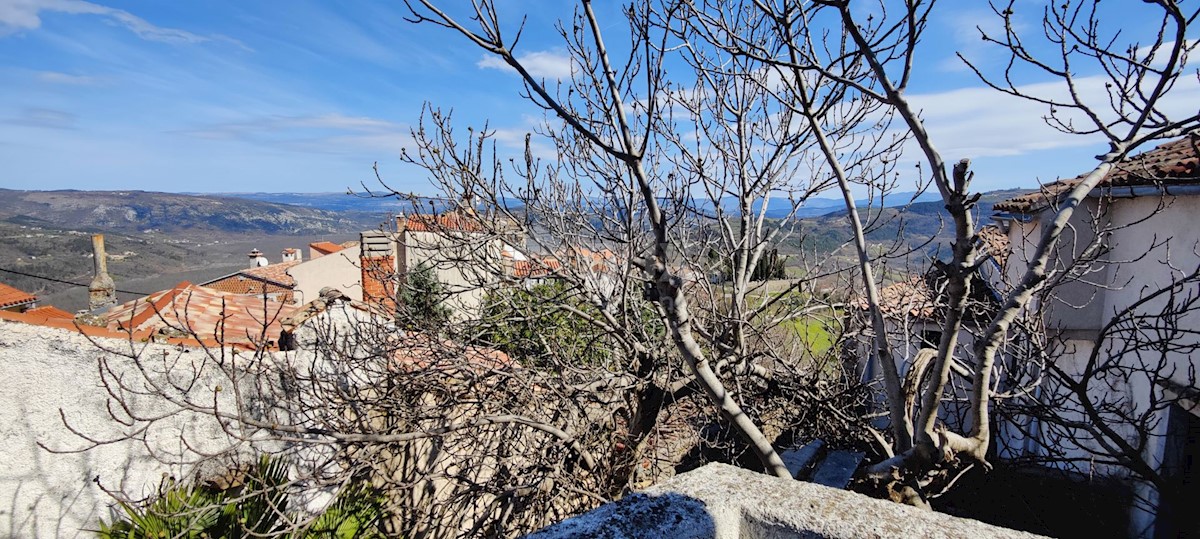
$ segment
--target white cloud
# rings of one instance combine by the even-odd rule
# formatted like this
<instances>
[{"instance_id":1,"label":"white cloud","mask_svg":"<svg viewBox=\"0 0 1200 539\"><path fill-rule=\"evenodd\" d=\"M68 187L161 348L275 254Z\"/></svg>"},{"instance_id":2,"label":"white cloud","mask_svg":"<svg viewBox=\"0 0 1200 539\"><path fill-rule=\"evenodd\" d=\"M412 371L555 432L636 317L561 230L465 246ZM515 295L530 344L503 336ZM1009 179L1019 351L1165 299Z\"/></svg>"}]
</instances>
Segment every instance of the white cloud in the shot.
<instances>
[{"instance_id":1,"label":"white cloud","mask_svg":"<svg viewBox=\"0 0 1200 539\"><path fill-rule=\"evenodd\" d=\"M947 158L1015 156L1040 150L1095 145L1104 141L1100 136L1083 136L1061 132L1047 125L1043 119L1049 112L1048 107L1038 103L1005 95L983 86L936 93L909 96L911 103L920 109L933 141ZM1185 77L1180 79L1159 108L1171 117L1183 117L1195 113L1195 104L1200 98L1200 84L1194 78ZM1076 89L1084 101L1094 105L1101 118L1110 119L1115 115L1107 108L1108 98L1104 84L1109 79L1097 76L1076 79ZM1027 94L1057 99L1065 99L1067 89L1063 83L1039 83L1019 87ZM1081 114L1065 115L1074 120L1079 128L1084 129L1091 125Z\"/></svg>"},{"instance_id":2,"label":"white cloud","mask_svg":"<svg viewBox=\"0 0 1200 539\"><path fill-rule=\"evenodd\" d=\"M4 119L1 123L26 127L49 129L74 129L77 117L73 114L62 110L44 108L29 107L21 110L19 115L12 118Z\"/></svg>"},{"instance_id":3,"label":"white cloud","mask_svg":"<svg viewBox=\"0 0 1200 539\"><path fill-rule=\"evenodd\" d=\"M535 51L516 58L534 78L565 80L570 79L573 72L571 58L558 52L546 51ZM484 69L495 69L516 73L515 69L496 56L488 55L481 58L476 65Z\"/></svg>"},{"instance_id":4,"label":"white cloud","mask_svg":"<svg viewBox=\"0 0 1200 539\"><path fill-rule=\"evenodd\" d=\"M67 85L88 86L98 84L101 80L96 77L70 74L51 71L41 71L36 74L37 80L47 83Z\"/></svg>"},{"instance_id":5,"label":"white cloud","mask_svg":"<svg viewBox=\"0 0 1200 539\"><path fill-rule=\"evenodd\" d=\"M215 140L238 140L265 145L280 149L310 153L325 153L342 154L359 153L365 150L398 153L402 147L412 144L411 134L405 126L384 120L367 117L348 116L334 113L325 115L303 116L270 116L254 118L243 121L208 125L181 132L196 138Z\"/></svg>"},{"instance_id":6,"label":"white cloud","mask_svg":"<svg viewBox=\"0 0 1200 539\"><path fill-rule=\"evenodd\" d=\"M992 65L1003 62L1008 56L1003 48L983 40L980 31L994 39L1003 39L1005 32L1005 21L989 9L983 8L971 8L953 12L941 22L943 34L951 36L954 52L960 53L968 60L977 66ZM938 66L942 71L955 72L967 71L968 67L957 55L953 54L939 61ZM1029 26L1020 14L1013 14L1011 21L1014 31L1020 34L1025 33Z\"/></svg>"},{"instance_id":7,"label":"white cloud","mask_svg":"<svg viewBox=\"0 0 1200 539\"><path fill-rule=\"evenodd\" d=\"M124 27L136 35L147 40L171 43L199 43L217 40L229 42L244 48L243 44L226 36L204 36L178 29L157 26L126 11L81 0L0 0L0 36L22 30L32 30L41 27L41 12L45 11L79 15L96 15Z\"/></svg>"}]
</instances>

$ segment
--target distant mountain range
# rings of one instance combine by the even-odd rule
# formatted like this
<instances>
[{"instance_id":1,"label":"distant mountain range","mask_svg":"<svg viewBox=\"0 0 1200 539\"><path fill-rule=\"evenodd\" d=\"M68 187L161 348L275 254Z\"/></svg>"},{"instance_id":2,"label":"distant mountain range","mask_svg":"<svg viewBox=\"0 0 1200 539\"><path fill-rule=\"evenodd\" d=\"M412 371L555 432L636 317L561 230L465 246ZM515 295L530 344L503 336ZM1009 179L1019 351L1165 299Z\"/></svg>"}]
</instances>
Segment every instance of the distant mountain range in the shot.
<instances>
[{"instance_id":1,"label":"distant mountain range","mask_svg":"<svg viewBox=\"0 0 1200 539\"><path fill-rule=\"evenodd\" d=\"M926 202L940 201L940 197L936 191L932 192L927 191L922 193L912 192L896 192L872 199L856 199L856 207L891 208ZM845 211L845 204L842 198L811 197L795 210L794 216L798 218L816 217ZM786 199L776 198L768 206L766 217L775 219L784 218L791 214L791 204ZM725 197L720 204L727 212L736 210L739 201L733 197ZM706 201L702 204L698 204L698 209L711 211L711 202ZM760 201L753 206L753 212L758 213L762 206Z\"/></svg>"},{"instance_id":2,"label":"distant mountain range","mask_svg":"<svg viewBox=\"0 0 1200 539\"><path fill-rule=\"evenodd\" d=\"M62 227L66 226L79 231L113 231L127 233L153 231L167 233L204 232L302 235L347 233L376 227L386 219L386 211L332 211L318 207L307 207L236 197L178 194L140 191L21 191L0 189L0 221L21 225Z\"/></svg>"},{"instance_id":3,"label":"distant mountain range","mask_svg":"<svg viewBox=\"0 0 1200 539\"><path fill-rule=\"evenodd\" d=\"M917 199L922 201L880 209L878 204L873 204L870 212L860 212L860 218L867 221L867 241L887 244L899 240L923 251L932 253L940 247L947 248L953 240L953 224L939 196L927 194ZM799 222L804 232L791 238L782 246L784 252L789 254L804 250L815 253L827 253L846 244L851 236L844 207L836 209L823 215L803 218ZM992 223L992 205L1029 191L1018 189L983 192L973 211L976 228Z\"/></svg>"},{"instance_id":4,"label":"distant mountain range","mask_svg":"<svg viewBox=\"0 0 1200 539\"><path fill-rule=\"evenodd\" d=\"M345 192L313 193L272 193L255 192L251 193L234 193L194 194L196 196L233 198L314 209L333 212L347 212L381 214L411 213L413 207L411 202L393 196L358 194L350 194Z\"/></svg>"},{"instance_id":5,"label":"distant mountain range","mask_svg":"<svg viewBox=\"0 0 1200 539\"><path fill-rule=\"evenodd\" d=\"M221 193L215 196L236 198L317 209L336 212L411 213L414 209L413 203L393 196L371 196L360 194L351 195L346 193ZM937 192L895 192L873 200L861 199L855 201L859 207L898 207L910 204L941 200ZM838 198L811 197L795 213L796 217L811 217L824 215L844 210L844 201ZM776 199L768 208L767 218L784 218L791 213L790 203L783 199ZM449 205L445 199L427 198L418 198L417 206L423 211L441 211ZM738 204L736 198L728 197L722 200L721 205L727 212L736 210ZM519 210L522 206L520 200L504 200L509 210ZM712 212L712 202L697 202L697 210ZM754 206L756 213L761 207L761 202Z\"/></svg>"}]
</instances>

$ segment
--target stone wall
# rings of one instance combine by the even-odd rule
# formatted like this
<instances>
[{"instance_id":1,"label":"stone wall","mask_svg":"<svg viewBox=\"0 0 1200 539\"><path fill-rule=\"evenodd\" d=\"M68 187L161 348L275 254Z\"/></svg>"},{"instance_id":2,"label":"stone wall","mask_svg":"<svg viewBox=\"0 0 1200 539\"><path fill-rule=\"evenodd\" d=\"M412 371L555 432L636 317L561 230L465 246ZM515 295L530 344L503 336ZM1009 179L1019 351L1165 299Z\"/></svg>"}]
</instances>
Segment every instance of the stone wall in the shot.
<instances>
[{"instance_id":1,"label":"stone wall","mask_svg":"<svg viewBox=\"0 0 1200 539\"><path fill-rule=\"evenodd\" d=\"M1040 537L1035 535L868 497L855 493L800 481L786 480L722 464L711 464L678 476L647 490L531 534L530 539L551 539L577 537L622 538L745 539L820 538L841 539L915 537L928 538L988 537L998 539Z\"/></svg>"},{"instance_id":2,"label":"stone wall","mask_svg":"<svg viewBox=\"0 0 1200 539\"><path fill-rule=\"evenodd\" d=\"M90 340L77 332L0 320L0 378L5 386L0 393L0 487L0 537L92 537L99 518L107 518L116 500L105 491L122 491L132 497L151 495L166 475L184 477L199 459L193 449L220 452L235 443L211 417L182 412L155 422L145 432L112 420L114 415L129 421L129 416L109 399L119 375L131 391L143 387L131 361L117 352L137 347L145 358L172 358L177 369L200 363L201 350L108 339ZM133 414L150 416L161 410L177 409L150 395L127 395ZM213 387L202 372L201 382L178 394L211 399ZM106 375L101 377L101 365L106 365Z\"/></svg>"}]
</instances>

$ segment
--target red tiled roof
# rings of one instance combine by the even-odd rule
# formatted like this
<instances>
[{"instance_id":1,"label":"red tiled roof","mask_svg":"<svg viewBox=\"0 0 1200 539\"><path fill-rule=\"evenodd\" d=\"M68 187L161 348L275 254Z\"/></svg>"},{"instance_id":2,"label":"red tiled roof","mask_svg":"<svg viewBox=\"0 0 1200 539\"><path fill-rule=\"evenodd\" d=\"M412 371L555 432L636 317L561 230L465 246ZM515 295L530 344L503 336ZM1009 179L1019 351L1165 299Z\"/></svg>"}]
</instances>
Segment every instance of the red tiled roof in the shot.
<instances>
[{"instance_id":1,"label":"red tiled roof","mask_svg":"<svg viewBox=\"0 0 1200 539\"><path fill-rule=\"evenodd\" d=\"M543 277L556 271L561 268L561 264L558 260L548 257L541 261L521 260L513 260L512 269L512 277L522 279Z\"/></svg>"},{"instance_id":2,"label":"red tiled roof","mask_svg":"<svg viewBox=\"0 0 1200 539\"><path fill-rule=\"evenodd\" d=\"M474 232L483 231L483 225L475 215L455 211L451 211L439 215L421 214L397 217L398 225L402 231L423 232L438 232L443 231Z\"/></svg>"},{"instance_id":3,"label":"red tiled roof","mask_svg":"<svg viewBox=\"0 0 1200 539\"><path fill-rule=\"evenodd\" d=\"M126 340L132 339L139 342L147 342L152 341L192 347L217 347L223 344L210 339L203 339L171 337L156 335L151 331L147 330L130 333L126 331L116 331L109 328L86 325L77 323L73 318L69 319L32 315L27 311L23 313L0 310L0 320L26 324L74 332L93 337L99 337ZM229 346L238 348L253 349L251 345L240 343L223 343Z\"/></svg>"},{"instance_id":4,"label":"red tiled roof","mask_svg":"<svg viewBox=\"0 0 1200 539\"><path fill-rule=\"evenodd\" d=\"M287 273L287 270L296 265L302 263L299 261L289 261L270 265L248 269L238 273L254 278L273 283L284 287L293 288L296 284L295 280L291 275Z\"/></svg>"},{"instance_id":5,"label":"red tiled roof","mask_svg":"<svg viewBox=\"0 0 1200 539\"><path fill-rule=\"evenodd\" d=\"M1200 133L1195 133L1161 145L1154 149L1126 159L1118 163L1112 172L1099 183L1097 187L1110 187L1183 185L1200 183ZM995 205L994 211L1027 214L1039 212L1065 196L1075 186L1087 176L1082 176L1046 184L1036 191L1015 197Z\"/></svg>"},{"instance_id":6,"label":"red tiled roof","mask_svg":"<svg viewBox=\"0 0 1200 539\"><path fill-rule=\"evenodd\" d=\"M295 279L286 271L302 261L289 261L240 271L208 282L200 285L214 290L237 294L248 294L252 295L273 294L278 296L281 301L291 302L293 290L296 284Z\"/></svg>"},{"instance_id":7,"label":"red tiled roof","mask_svg":"<svg viewBox=\"0 0 1200 539\"><path fill-rule=\"evenodd\" d=\"M5 309L33 303L37 301L36 297L13 287L0 283L0 309Z\"/></svg>"},{"instance_id":8,"label":"red tiled roof","mask_svg":"<svg viewBox=\"0 0 1200 539\"><path fill-rule=\"evenodd\" d=\"M161 331L170 334L193 336L201 340L212 340L229 344L246 344L254 346L274 346L280 334L280 321L296 312L296 307L258 297L226 293L184 282L172 289L163 291L120 305L109 312L107 317L109 329L136 332L147 330Z\"/></svg>"},{"instance_id":9,"label":"red tiled roof","mask_svg":"<svg viewBox=\"0 0 1200 539\"><path fill-rule=\"evenodd\" d=\"M902 317L906 316L926 319L934 317L936 307L935 296L924 277L920 276L912 276L909 280L895 283L879 290L880 311L884 316L893 317ZM863 298L857 302L858 308L864 310L868 308L867 300Z\"/></svg>"},{"instance_id":10,"label":"red tiled roof","mask_svg":"<svg viewBox=\"0 0 1200 539\"><path fill-rule=\"evenodd\" d=\"M293 298L293 289L275 284L246 277L240 274L234 274L200 286L214 290L233 294L258 296L265 295L286 302L291 302Z\"/></svg>"},{"instance_id":11,"label":"red tiled roof","mask_svg":"<svg viewBox=\"0 0 1200 539\"><path fill-rule=\"evenodd\" d=\"M309 244L310 249L313 249L325 255L331 254L345 249L346 247L326 241L321 241L315 242Z\"/></svg>"},{"instance_id":12,"label":"red tiled roof","mask_svg":"<svg viewBox=\"0 0 1200 539\"><path fill-rule=\"evenodd\" d=\"M1008 236L997 225L987 225L978 230L977 237L986 251L1000 266L1004 266L1011 251L1011 248Z\"/></svg>"},{"instance_id":13,"label":"red tiled roof","mask_svg":"<svg viewBox=\"0 0 1200 539\"><path fill-rule=\"evenodd\" d=\"M590 264L590 269L594 271L601 271L605 269L607 265L615 263L617 259L617 255L610 249L606 248L596 251L586 248L569 247L558 251L559 256L573 263L575 267L582 268L587 268Z\"/></svg>"},{"instance_id":14,"label":"red tiled roof","mask_svg":"<svg viewBox=\"0 0 1200 539\"><path fill-rule=\"evenodd\" d=\"M40 318L46 320L54 319L65 320L73 320L75 315L62 309L52 306L41 306L26 311L25 314L32 317Z\"/></svg>"}]
</instances>

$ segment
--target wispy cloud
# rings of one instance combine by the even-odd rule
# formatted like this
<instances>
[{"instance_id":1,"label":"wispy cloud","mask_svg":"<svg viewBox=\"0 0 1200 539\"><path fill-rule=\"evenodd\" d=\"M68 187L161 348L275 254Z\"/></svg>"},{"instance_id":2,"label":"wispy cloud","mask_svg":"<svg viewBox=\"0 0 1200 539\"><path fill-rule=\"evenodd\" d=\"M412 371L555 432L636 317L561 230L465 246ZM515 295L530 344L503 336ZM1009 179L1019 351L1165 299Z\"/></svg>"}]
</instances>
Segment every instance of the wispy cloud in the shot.
<instances>
[{"instance_id":1,"label":"wispy cloud","mask_svg":"<svg viewBox=\"0 0 1200 539\"><path fill-rule=\"evenodd\" d=\"M949 158L1015 156L1039 150L1096 145L1102 138L1065 133L1046 125L1044 118L1049 112L1048 107L1039 103L1001 94L987 88L978 87L911 96L912 103L919 108L934 140ZM1185 117L1195 112L1194 104L1200 97L1200 82L1193 78L1185 77L1178 81L1169 96L1159 104L1159 109L1171 117ZM1110 110L1106 76L1075 78L1075 90L1082 100L1093 105L1097 114L1104 120L1115 120L1115 113ZM1056 82L1024 85L1018 88L1025 94L1066 101L1068 89L1064 83ZM1080 113L1072 114L1070 110L1060 110L1061 118L1085 130L1091 123Z\"/></svg>"},{"instance_id":2,"label":"wispy cloud","mask_svg":"<svg viewBox=\"0 0 1200 539\"><path fill-rule=\"evenodd\" d=\"M961 54L975 65L987 65L999 62L1008 57L1001 47L983 40L981 33L997 39L1003 38L1005 30L1004 20L989 9L973 8L955 12L942 22L944 33L949 35L952 40L953 51ZM968 70L968 66L956 55L952 55L939 61L938 66L941 70L955 72ZM1018 15L1013 15L1011 21L1015 32L1025 33L1029 25Z\"/></svg>"},{"instance_id":3,"label":"wispy cloud","mask_svg":"<svg viewBox=\"0 0 1200 539\"><path fill-rule=\"evenodd\" d=\"M102 17L113 23L122 26L142 39L170 43L200 43L212 41L224 41L246 49L244 44L230 37L221 35L201 35L179 29L157 26L127 11L109 7L82 0L8 0L0 3L0 36L22 30L34 30L42 25L41 15L42 11L64 13L74 15L92 15Z\"/></svg>"},{"instance_id":4,"label":"wispy cloud","mask_svg":"<svg viewBox=\"0 0 1200 539\"><path fill-rule=\"evenodd\" d=\"M535 51L516 58L535 78L565 80L570 79L573 72L571 58L561 52L549 51ZM495 69L515 73L515 69L493 54L481 58L476 65L484 69Z\"/></svg>"},{"instance_id":5,"label":"wispy cloud","mask_svg":"<svg viewBox=\"0 0 1200 539\"><path fill-rule=\"evenodd\" d=\"M272 116L253 118L242 121L208 125L182 131L182 134L198 138L217 140L236 140L250 142L290 151L325 153L360 153L366 150L396 152L413 140L407 128L403 125L375 118L350 116L338 114L327 114L311 116Z\"/></svg>"},{"instance_id":6,"label":"wispy cloud","mask_svg":"<svg viewBox=\"0 0 1200 539\"><path fill-rule=\"evenodd\" d=\"M77 118L74 114L64 111L55 109L29 107L21 110L19 114L15 117L2 120L2 123L27 127L51 129L74 129Z\"/></svg>"},{"instance_id":7,"label":"wispy cloud","mask_svg":"<svg viewBox=\"0 0 1200 539\"><path fill-rule=\"evenodd\" d=\"M92 86L100 83L101 79L93 76L77 75L52 71L42 71L35 74L36 79L41 82L53 84L71 85L78 86Z\"/></svg>"}]
</instances>

